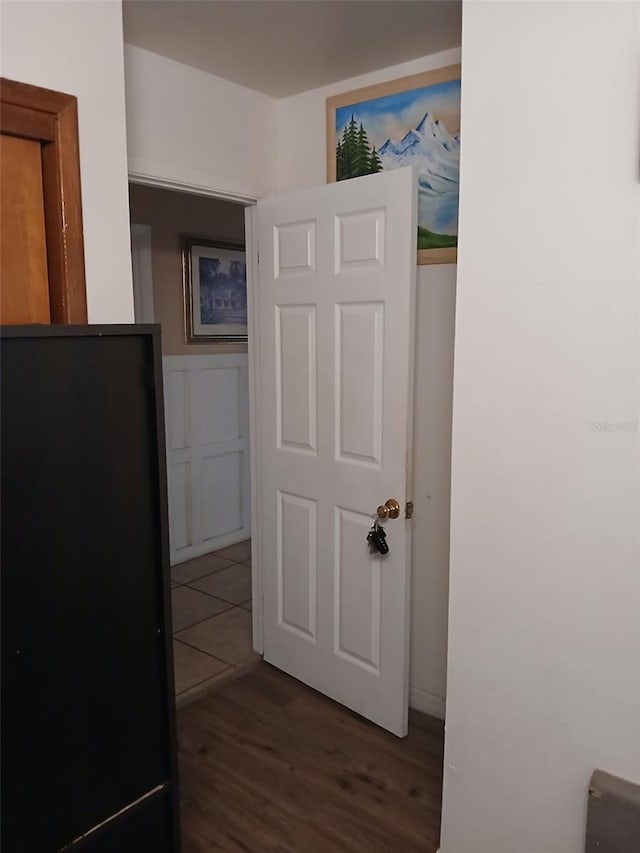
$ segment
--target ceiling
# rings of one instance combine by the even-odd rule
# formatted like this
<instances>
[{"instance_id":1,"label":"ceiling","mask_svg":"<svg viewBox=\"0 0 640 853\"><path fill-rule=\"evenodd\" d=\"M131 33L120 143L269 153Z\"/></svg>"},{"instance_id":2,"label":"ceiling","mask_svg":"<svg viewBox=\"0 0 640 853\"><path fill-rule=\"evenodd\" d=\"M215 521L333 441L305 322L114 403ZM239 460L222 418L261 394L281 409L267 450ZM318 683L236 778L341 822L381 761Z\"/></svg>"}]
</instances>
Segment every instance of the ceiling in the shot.
<instances>
[{"instance_id":1,"label":"ceiling","mask_svg":"<svg viewBox=\"0 0 640 853\"><path fill-rule=\"evenodd\" d=\"M124 37L126 42L214 74L277 98L284 97L460 45L461 23L461 0L124 0Z\"/></svg>"}]
</instances>

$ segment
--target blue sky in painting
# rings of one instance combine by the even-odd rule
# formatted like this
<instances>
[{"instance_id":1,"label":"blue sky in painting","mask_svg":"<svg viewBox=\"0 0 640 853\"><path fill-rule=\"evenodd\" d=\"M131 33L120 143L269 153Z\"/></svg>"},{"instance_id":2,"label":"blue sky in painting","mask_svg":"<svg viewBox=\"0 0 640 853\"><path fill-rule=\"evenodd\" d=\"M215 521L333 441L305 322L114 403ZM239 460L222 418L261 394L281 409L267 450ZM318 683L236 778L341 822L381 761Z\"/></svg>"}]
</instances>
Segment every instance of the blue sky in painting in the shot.
<instances>
[{"instance_id":1,"label":"blue sky in painting","mask_svg":"<svg viewBox=\"0 0 640 853\"><path fill-rule=\"evenodd\" d=\"M336 110L336 131L338 136L353 115L358 123L362 122L371 141L378 148L389 138L398 140L410 129L415 128L427 111L443 122L452 135L460 132L460 99L461 83L458 79L342 107Z\"/></svg>"}]
</instances>

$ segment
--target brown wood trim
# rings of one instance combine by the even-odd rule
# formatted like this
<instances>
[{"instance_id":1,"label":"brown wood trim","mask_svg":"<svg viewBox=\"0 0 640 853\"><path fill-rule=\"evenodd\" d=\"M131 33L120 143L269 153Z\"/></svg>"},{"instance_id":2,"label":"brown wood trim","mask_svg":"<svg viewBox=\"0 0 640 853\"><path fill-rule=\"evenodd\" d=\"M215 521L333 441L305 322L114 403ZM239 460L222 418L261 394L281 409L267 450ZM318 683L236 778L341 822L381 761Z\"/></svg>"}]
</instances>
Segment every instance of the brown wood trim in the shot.
<instances>
[{"instance_id":1,"label":"brown wood trim","mask_svg":"<svg viewBox=\"0 0 640 853\"><path fill-rule=\"evenodd\" d=\"M87 316L78 132L77 100L75 96L0 78L0 132L39 140L42 144L43 183L51 316L52 323L87 323Z\"/></svg>"},{"instance_id":2,"label":"brown wood trim","mask_svg":"<svg viewBox=\"0 0 640 853\"><path fill-rule=\"evenodd\" d=\"M418 265L457 263L457 247L449 247L445 248L427 249L418 250L417 255L417 261Z\"/></svg>"},{"instance_id":3,"label":"brown wood trim","mask_svg":"<svg viewBox=\"0 0 640 853\"><path fill-rule=\"evenodd\" d=\"M56 137L56 118L49 113L37 111L13 104L0 103L0 123L3 135L10 135L42 142L48 141L53 142Z\"/></svg>"},{"instance_id":4,"label":"brown wood trim","mask_svg":"<svg viewBox=\"0 0 640 853\"><path fill-rule=\"evenodd\" d=\"M45 206L45 219L47 234L57 235L57 239L48 242L48 255L52 323L87 323L82 210L78 135L77 102L74 98L58 115L56 144L43 146L43 178L45 199L50 195L54 202Z\"/></svg>"},{"instance_id":5,"label":"brown wood trim","mask_svg":"<svg viewBox=\"0 0 640 853\"><path fill-rule=\"evenodd\" d=\"M71 102L76 100L75 96L8 79L3 77L0 81L0 96L2 103L13 104L37 111L49 113L55 116L60 112Z\"/></svg>"}]
</instances>

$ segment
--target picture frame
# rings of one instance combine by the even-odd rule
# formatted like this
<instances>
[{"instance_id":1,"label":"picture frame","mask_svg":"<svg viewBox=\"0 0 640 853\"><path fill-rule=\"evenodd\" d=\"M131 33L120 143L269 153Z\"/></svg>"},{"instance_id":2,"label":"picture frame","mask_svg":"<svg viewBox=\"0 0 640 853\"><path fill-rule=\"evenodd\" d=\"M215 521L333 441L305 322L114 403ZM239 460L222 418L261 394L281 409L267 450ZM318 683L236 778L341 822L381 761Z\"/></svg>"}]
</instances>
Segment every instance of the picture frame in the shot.
<instances>
[{"instance_id":1,"label":"picture frame","mask_svg":"<svg viewBox=\"0 0 640 853\"><path fill-rule=\"evenodd\" d=\"M185 317L185 339L188 344L208 343L248 343L247 306L246 254L244 244L192 236L184 236L182 240L183 282Z\"/></svg>"},{"instance_id":2,"label":"picture frame","mask_svg":"<svg viewBox=\"0 0 640 853\"><path fill-rule=\"evenodd\" d=\"M407 165L417 165L420 178L418 221L418 264L456 263L457 259L457 235L459 178L461 64L456 64L332 96L326 99L327 161L327 183Z\"/></svg>"}]
</instances>

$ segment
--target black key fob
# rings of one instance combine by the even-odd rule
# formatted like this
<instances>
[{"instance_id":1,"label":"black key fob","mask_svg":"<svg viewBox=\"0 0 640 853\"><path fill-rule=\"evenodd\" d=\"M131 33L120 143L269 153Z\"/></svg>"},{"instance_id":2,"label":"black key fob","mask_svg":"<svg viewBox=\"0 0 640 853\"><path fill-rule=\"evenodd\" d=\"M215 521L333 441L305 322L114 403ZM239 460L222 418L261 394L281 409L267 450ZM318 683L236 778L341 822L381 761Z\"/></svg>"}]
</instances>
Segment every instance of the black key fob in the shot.
<instances>
[{"instance_id":1,"label":"black key fob","mask_svg":"<svg viewBox=\"0 0 640 853\"><path fill-rule=\"evenodd\" d=\"M386 532L381 526L377 526L377 529L372 534L372 540L380 554L386 555L389 551L389 546L386 540Z\"/></svg>"}]
</instances>

